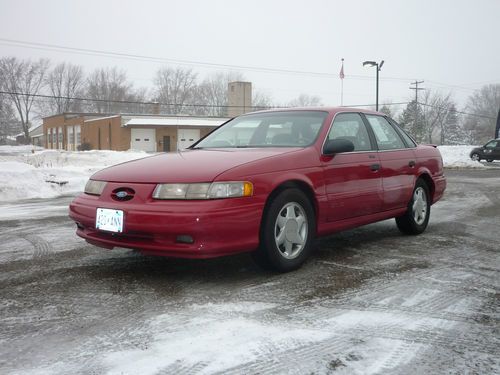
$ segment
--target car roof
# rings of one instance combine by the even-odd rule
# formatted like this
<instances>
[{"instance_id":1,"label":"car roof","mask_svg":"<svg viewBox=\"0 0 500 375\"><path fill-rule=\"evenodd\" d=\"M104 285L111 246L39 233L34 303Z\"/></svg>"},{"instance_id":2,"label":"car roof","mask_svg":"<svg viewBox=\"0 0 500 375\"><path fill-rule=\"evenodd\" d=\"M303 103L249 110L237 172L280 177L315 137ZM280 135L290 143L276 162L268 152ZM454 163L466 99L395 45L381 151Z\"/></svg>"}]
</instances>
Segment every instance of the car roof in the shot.
<instances>
[{"instance_id":1,"label":"car roof","mask_svg":"<svg viewBox=\"0 0 500 375\"><path fill-rule=\"evenodd\" d=\"M334 114L342 112L360 112L368 114L372 114L381 115L385 116L385 114L380 112L365 109L361 108L349 107L295 107L291 108L276 108L258 111L246 113L245 115L249 114L262 113L288 112L293 111L318 111L327 112L331 114Z\"/></svg>"}]
</instances>

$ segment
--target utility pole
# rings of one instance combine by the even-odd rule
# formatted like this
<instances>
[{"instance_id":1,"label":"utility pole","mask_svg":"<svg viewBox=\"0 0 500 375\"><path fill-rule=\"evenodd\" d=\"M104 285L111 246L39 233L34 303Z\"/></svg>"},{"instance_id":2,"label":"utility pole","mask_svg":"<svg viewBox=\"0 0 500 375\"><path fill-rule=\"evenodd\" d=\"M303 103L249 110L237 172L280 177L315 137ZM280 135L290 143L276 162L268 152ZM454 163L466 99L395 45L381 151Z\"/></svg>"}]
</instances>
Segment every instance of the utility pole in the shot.
<instances>
[{"instance_id":1,"label":"utility pole","mask_svg":"<svg viewBox=\"0 0 500 375\"><path fill-rule=\"evenodd\" d=\"M410 85L414 85L414 87L409 86L410 90L415 90L415 100L416 104L415 111L415 129L417 129L418 123L418 104L419 106L418 99L418 91L421 90L425 90L425 88L418 87L420 86L418 85L424 83L424 81L419 81L415 80L415 82L411 82Z\"/></svg>"}]
</instances>

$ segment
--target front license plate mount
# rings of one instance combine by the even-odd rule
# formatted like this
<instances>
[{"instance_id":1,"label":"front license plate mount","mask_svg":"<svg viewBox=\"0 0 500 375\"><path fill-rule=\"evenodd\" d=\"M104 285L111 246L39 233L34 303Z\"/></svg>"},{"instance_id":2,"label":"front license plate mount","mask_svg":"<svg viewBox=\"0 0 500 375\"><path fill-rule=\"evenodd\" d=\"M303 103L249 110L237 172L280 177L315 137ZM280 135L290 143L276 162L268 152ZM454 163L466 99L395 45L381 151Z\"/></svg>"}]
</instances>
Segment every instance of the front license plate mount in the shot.
<instances>
[{"instance_id":1,"label":"front license plate mount","mask_svg":"<svg viewBox=\"0 0 500 375\"><path fill-rule=\"evenodd\" d=\"M116 233L122 233L124 224L124 214L122 210L111 209L103 208L97 208L96 217L96 229Z\"/></svg>"}]
</instances>

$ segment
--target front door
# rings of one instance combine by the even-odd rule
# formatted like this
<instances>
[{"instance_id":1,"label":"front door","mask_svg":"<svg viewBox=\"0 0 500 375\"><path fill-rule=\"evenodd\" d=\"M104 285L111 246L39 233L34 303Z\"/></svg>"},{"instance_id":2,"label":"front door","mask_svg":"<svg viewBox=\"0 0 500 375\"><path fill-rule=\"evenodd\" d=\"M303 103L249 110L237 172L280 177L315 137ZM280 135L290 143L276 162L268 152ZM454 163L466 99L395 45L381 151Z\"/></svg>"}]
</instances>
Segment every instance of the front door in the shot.
<instances>
[{"instance_id":1,"label":"front door","mask_svg":"<svg viewBox=\"0 0 500 375\"><path fill-rule=\"evenodd\" d=\"M380 173L380 163L377 153L368 133L366 126L358 113L338 113L335 118L327 139L346 139L352 142L355 148L353 152L340 153L330 157L324 157L324 169L326 189L329 206L327 221L337 221L376 213L381 210L383 195Z\"/></svg>"},{"instance_id":2,"label":"front door","mask_svg":"<svg viewBox=\"0 0 500 375\"><path fill-rule=\"evenodd\" d=\"M163 136L163 152L170 152L170 136Z\"/></svg>"}]
</instances>

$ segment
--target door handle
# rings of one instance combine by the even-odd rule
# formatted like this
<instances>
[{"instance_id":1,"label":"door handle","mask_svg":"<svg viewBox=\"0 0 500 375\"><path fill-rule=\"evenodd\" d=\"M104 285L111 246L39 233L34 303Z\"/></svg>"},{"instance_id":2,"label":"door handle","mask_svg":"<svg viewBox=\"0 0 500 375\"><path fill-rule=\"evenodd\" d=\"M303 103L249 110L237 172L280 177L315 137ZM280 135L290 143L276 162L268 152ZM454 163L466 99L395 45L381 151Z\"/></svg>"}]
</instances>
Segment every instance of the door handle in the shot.
<instances>
[{"instance_id":1,"label":"door handle","mask_svg":"<svg viewBox=\"0 0 500 375\"><path fill-rule=\"evenodd\" d=\"M371 170L374 171L378 171L380 169L380 165L378 164L372 164L370 167Z\"/></svg>"},{"instance_id":2,"label":"door handle","mask_svg":"<svg viewBox=\"0 0 500 375\"><path fill-rule=\"evenodd\" d=\"M410 160L408 164L409 166L410 167L412 168L415 167L416 164L415 161L411 160L411 162Z\"/></svg>"}]
</instances>

